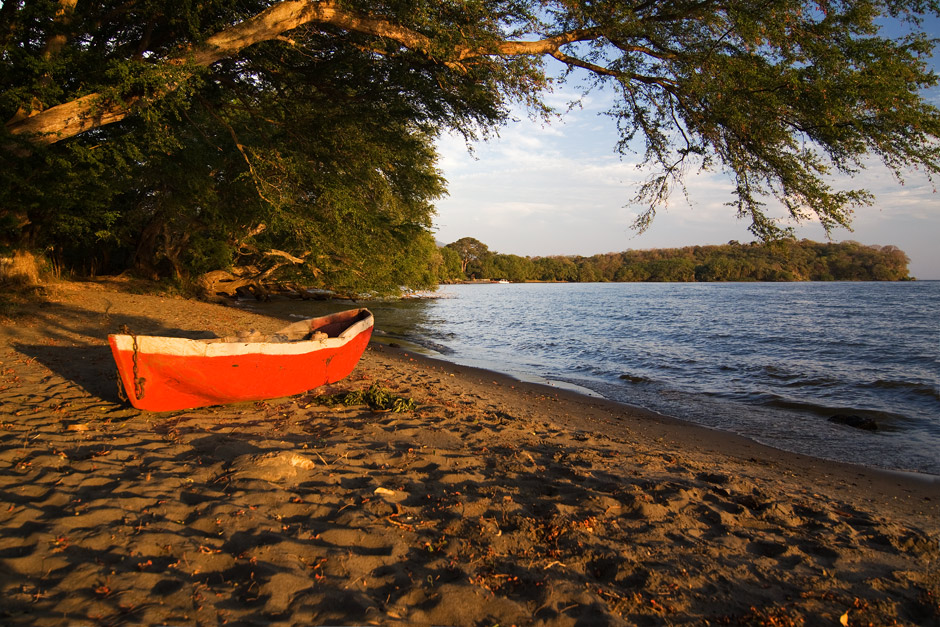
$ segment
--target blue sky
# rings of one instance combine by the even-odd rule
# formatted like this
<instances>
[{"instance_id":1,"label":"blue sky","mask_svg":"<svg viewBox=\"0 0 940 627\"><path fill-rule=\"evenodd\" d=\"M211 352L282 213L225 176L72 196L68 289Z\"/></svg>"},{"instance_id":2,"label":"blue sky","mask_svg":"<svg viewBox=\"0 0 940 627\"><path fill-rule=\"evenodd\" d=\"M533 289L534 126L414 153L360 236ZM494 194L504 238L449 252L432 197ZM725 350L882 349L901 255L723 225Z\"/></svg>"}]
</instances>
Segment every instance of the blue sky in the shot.
<instances>
[{"instance_id":1,"label":"blue sky","mask_svg":"<svg viewBox=\"0 0 940 627\"><path fill-rule=\"evenodd\" d=\"M737 219L733 208L724 205L732 199L730 179L721 173L692 174L687 178L688 199L678 190L645 233L638 234L630 228L641 207L628 205L643 174L634 161L614 154L617 133L614 121L601 114L608 104L604 92L583 97L581 105L551 124L530 120L520 111L518 120L501 129L498 138L474 144L471 155L462 137L448 136L439 139L440 167L448 181L449 195L437 202L436 239L445 244L466 236L477 238L495 252L527 256L586 255L626 250L753 241L746 222ZM874 206L858 208L853 220L853 231L841 230L832 233L833 241L855 240L865 244L896 245L910 255L910 274L921 279L940 279L940 194L922 173L908 172L903 185L885 168L875 165L851 180L833 180L834 185L867 189L876 195ZM548 100L562 110L581 95L577 83L558 87ZM815 222L797 228L797 236L825 242L826 232ZM925 95L932 103L940 105L940 88Z\"/></svg>"}]
</instances>

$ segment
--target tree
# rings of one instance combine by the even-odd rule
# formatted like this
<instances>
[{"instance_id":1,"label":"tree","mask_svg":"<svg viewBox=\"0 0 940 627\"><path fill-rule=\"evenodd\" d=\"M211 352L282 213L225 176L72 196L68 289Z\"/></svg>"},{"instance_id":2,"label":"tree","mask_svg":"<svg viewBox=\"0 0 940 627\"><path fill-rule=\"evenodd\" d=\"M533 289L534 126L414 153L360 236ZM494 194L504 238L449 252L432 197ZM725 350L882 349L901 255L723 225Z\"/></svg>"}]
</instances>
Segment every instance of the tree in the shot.
<instances>
[{"instance_id":1,"label":"tree","mask_svg":"<svg viewBox=\"0 0 940 627\"><path fill-rule=\"evenodd\" d=\"M474 116L472 106L421 84L434 78L417 76L409 64L370 62L372 54L351 46L341 50L321 46L330 39L306 32L303 49L257 45L234 68L221 61L203 78L184 108L175 107L169 95L137 115L15 157L4 153L10 166L1 173L0 208L9 216L6 242L47 249L61 263L82 265L90 258L99 269L115 260L118 271L130 265L151 276L177 276L236 266L239 276L301 278L308 284L349 291L376 289L393 292L401 285L417 286L414 264L426 266L436 252L429 234L434 201L444 190L432 144L433 125L426 121L428 111L454 108ZM173 27L160 22L170 8L154 18L154 32ZM188 20L210 19L197 11L211 5L202 2ZM391 91L388 84L399 85L408 80L412 91ZM130 15L122 26L132 34L136 16Z\"/></svg>"},{"instance_id":2,"label":"tree","mask_svg":"<svg viewBox=\"0 0 940 627\"><path fill-rule=\"evenodd\" d=\"M511 102L521 102L544 114L548 57L568 67L567 78L614 86L620 96L609 112L619 123L618 150L626 154L638 143L650 176L633 198L647 207L635 225L642 230L693 168L724 168L736 183L731 204L759 238L771 239L787 233L767 205L775 197L792 220L818 219L826 230L849 225L853 208L872 201L866 190L836 190L827 179L831 173L855 173L870 159L879 159L900 176L910 166L935 175L940 169L940 112L920 95L938 79L925 65L935 43L918 25L920 16L940 14L938 0L765 0L581 1L391 2L282 0L220 0L182 5L169 1L78 3L73 0L8 1L0 7L0 81L8 87L0 98L2 187L0 226L13 246L47 245L61 214L72 238L120 238L129 213L150 212L168 230L159 256L172 266L193 253L191 231L227 233L229 250L246 252L245 238L263 223L270 243L299 259L331 258L342 252L301 246L314 218L343 204L320 204L324 185L348 199L364 192L352 213L387 210L383 201L404 193L405 205L427 211L442 182L417 190L396 179L413 149L423 153L440 130L455 129L471 139L507 120ZM387 193L376 194L374 176L327 185L326 177L358 170L350 154L319 168L333 129L370 147L370 165ZM167 190L145 176L171 167L180 152L194 163L183 184ZM421 227L430 216L395 210L382 228ZM878 29L885 20L913 25L913 34L890 38ZM252 220L224 202L219 193L251 208ZM398 139L385 137L368 123L394 125ZM75 182L97 201L79 200ZM423 158L422 180L436 176ZM425 139L408 143L411 131ZM206 261L221 251L199 253Z\"/></svg>"},{"instance_id":3,"label":"tree","mask_svg":"<svg viewBox=\"0 0 940 627\"><path fill-rule=\"evenodd\" d=\"M468 275L471 270L470 265L482 262L487 255L491 254L487 245L472 237L465 237L447 245L447 247L456 252L460 259L460 270L462 274Z\"/></svg>"},{"instance_id":4,"label":"tree","mask_svg":"<svg viewBox=\"0 0 940 627\"><path fill-rule=\"evenodd\" d=\"M534 270L532 263L529 259L513 254L495 254L493 261L493 276L487 277L492 279L507 280L513 282L523 282L528 280L532 277Z\"/></svg>"},{"instance_id":5,"label":"tree","mask_svg":"<svg viewBox=\"0 0 940 627\"><path fill-rule=\"evenodd\" d=\"M543 281L577 282L578 278L578 269L572 258L559 256L536 258L534 261L536 279Z\"/></svg>"},{"instance_id":6,"label":"tree","mask_svg":"<svg viewBox=\"0 0 940 627\"><path fill-rule=\"evenodd\" d=\"M438 283L447 283L462 280L466 278L462 269L462 261L458 252L449 247L445 246L438 249L442 259L442 262L438 270Z\"/></svg>"}]
</instances>

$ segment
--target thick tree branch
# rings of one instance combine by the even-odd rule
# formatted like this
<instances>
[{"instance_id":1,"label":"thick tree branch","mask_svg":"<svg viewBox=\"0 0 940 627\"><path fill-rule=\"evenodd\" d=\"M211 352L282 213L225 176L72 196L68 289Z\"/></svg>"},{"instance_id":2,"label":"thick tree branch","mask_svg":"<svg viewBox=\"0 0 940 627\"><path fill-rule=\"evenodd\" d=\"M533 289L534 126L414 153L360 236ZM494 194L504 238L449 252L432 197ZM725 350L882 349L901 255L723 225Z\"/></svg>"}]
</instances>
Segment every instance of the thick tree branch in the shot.
<instances>
[{"instance_id":1,"label":"thick tree branch","mask_svg":"<svg viewBox=\"0 0 940 627\"><path fill-rule=\"evenodd\" d=\"M92 93L69 102L61 104L23 118L14 120L5 125L11 134L36 134L34 144L50 144L79 134L86 131L120 121L129 115L133 106L140 99L136 97L129 98L120 103L100 104L103 99L102 94Z\"/></svg>"},{"instance_id":2,"label":"thick tree branch","mask_svg":"<svg viewBox=\"0 0 940 627\"><path fill-rule=\"evenodd\" d=\"M501 43L492 51L483 51L471 48L464 48L459 51L459 58L463 60L469 58L482 56L488 54L498 54L506 56L539 55L551 55L559 51L561 47L568 44L596 39L599 34L598 29L579 29L550 37L545 39L533 41L510 41Z\"/></svg>"},{"instance_id":3,"label":"thick tree branch","mask_svg":"<svg viewBox=\"0 0 940 627\"><path fill-rule=\"evenodd\" d=\"M435 45L429 37L381 18L354 14L329 1L313 2L309 0L284 0L253 17L209 37L204 44L192 47L166 60L166 64L179 65L190 63L200 67L207 67L252 45L266 41L281 39L285 33L307 24L318 23L383 38L396 42L405 48L435 56ZM89 130L117 122L130 115L141 97L135 96L109 102L100 93L93 93L8 122L5 127L11 134L31 136L34 144L52 144ZM595 29L581 29L536 41L502 42L491 49L457 48L440 61L457 70L463 70L462 62L471 58L494 54L506 56L551 54L557 56L561 47L567 44L589 40L597 36ZM175 87L167 85L168 92Z\"/></svg>"}]
</instances>

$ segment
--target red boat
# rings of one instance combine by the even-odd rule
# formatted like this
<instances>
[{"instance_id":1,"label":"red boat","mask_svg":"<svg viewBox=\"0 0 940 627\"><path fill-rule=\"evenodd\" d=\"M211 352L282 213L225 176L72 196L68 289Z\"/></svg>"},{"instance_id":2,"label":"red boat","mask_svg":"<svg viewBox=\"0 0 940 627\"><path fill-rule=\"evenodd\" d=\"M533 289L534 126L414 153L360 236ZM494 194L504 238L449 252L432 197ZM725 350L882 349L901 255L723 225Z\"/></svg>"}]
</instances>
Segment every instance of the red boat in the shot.
<instances>
[{"instance_id":1,"label":"red boat","mask_svg":"<svg viewBox=\"0 0 940 627\"><path fill-rule=\"evenodd\" d=\"M168 411L289 396L340 380L349 375L358 362L371 336L374 324L374 317L367 309L355 309L293 323L268 337L257 333L207 340L125 334L109 334L109 341L125 393L135 408L152 411Z\"/></svg>"}]
</instances>

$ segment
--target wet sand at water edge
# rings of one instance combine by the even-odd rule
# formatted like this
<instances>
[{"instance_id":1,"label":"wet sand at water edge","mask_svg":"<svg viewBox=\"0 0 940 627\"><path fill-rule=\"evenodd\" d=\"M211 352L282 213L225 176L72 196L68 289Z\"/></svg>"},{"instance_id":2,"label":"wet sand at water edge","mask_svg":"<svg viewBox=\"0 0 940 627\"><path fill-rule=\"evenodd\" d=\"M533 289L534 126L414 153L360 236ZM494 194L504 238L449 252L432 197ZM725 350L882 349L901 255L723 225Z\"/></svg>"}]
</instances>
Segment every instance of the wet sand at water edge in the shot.
<instances>
[{"instance_id":1,"label":"wet sand at water edge","mask_svg":"<svg viewBox=\"0 0 940 627\"><path fill-rule=\"evenodd\" d=\"M409 354L374 342L352 375L338 384L291 398L159 414L136 411L119 399L107 335L127 324L135 333L170 335L207 330L221 336L246 327L269 333L286 323L232 308L175 298L130 294L104 282L51 285L42 301L15 305L0 323L0 625L356 625L940 625L940 481L885 473L775 451L746 440L605 401ZM373 412L366 406L327 406L320 397L377 385L416 402L413 412Z\"/></svg>"}]
</instances>

